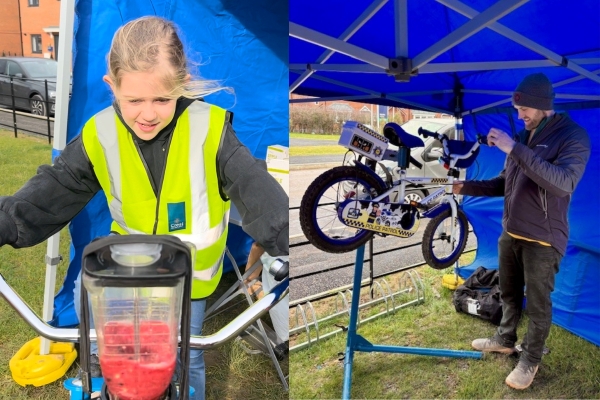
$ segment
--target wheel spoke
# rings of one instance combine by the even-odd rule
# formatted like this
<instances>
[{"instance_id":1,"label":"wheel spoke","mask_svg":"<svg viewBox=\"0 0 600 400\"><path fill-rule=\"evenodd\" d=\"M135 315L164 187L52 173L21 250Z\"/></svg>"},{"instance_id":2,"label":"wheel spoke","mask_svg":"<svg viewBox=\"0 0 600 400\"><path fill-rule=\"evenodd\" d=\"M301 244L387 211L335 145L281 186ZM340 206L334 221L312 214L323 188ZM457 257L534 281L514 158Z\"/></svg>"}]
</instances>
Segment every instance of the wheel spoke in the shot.
<instances>
[{"instance_id":1,"label":"wheel spoke","mask_svg":"<svg viewBox=\"0 0 600 400\"><path fill-rule=\"evenodd\" d=\"M332 214L318 216L317 215L316 220L320 220L327 219L327 220L332 219L337 219L337 215L332 213Z\"/></svg>"}]
</instances>

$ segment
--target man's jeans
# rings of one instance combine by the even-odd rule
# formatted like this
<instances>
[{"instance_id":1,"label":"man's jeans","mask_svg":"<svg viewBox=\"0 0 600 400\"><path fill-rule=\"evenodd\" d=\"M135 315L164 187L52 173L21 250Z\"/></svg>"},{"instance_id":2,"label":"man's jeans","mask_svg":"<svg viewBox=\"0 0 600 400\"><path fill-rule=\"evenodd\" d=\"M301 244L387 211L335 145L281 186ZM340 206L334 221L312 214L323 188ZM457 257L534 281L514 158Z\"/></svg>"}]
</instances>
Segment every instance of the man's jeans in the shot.
<instances>
[{"instance_id":1,"label":"man's jeans","mask_svg":"<svg viewBox=\"0 0 600 400\"><path fill-rule=\"evenodd\" d=\"M203 350L190 349L190 362L188 380L188 384L194 388L195 392L194 396L190 397L190 400L205 400L205 364L203 354ZM202 326L204 318L206 304L206 300L191 301L191 324L190 328L191 335L200 335L202 330ZM79 319L81 306L80 302L81 280L81 272L75 282L74 295L74 307ZM98 354L98 347L96 342L91 342L91 354ZM94 323L90 309L90 328L94 330ZM177 371L181 370L180 358L178 354L177 363Z\"/></svg>"},{"instance_id":2,"label":"man's jeans","mask_svg":"<svg viewBox=\"0 0 600 400\"><path fill-rule=\"evenodd\" d=\"M541 361L544 344L549 333L552 321L552 310L551 293L554 289L555 275L558 271L562 256L554 248L537 243L513 238L504 231L499 240L499 275L503 306L503 316L495 337L501 344L507 347L513 347L517 340L517 326L522 314L523 306L524 288L526 295L526 307L529 320L527 331L522 343L523 353L519 359L526 364L533 366L538 365Z\"/></svg>"}]
</instances>

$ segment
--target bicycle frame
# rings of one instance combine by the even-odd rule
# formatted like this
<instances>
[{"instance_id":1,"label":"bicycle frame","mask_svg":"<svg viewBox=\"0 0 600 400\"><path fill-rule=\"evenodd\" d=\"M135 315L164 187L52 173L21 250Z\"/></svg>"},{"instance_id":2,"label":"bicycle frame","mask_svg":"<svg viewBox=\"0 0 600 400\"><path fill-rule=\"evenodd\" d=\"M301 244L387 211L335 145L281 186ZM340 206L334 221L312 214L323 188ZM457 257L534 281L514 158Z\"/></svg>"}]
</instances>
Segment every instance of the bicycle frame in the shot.
<instances>
[{"instance_id":1,"label":"bicycle frame","mask_svg":"<svg viewBox=\"0 0 600 400\"><path fill-rule=\"evenodd\" d=\"M479 140L475 142L472 147L466 154L462 155L450 154L447 142L447 138L442 138L441 142L444 150L444 154L448 154L450 159L449 170L447 178L423 177L416 177L410 178L406 177L406 169L399 169L400 179L392 182L391 187L383 193L371 200L374 201L381 201L392 193L398 190L398 202L390 202L396 204L403 204L406 191L407 184L421 185L428 184L441 184L445 186L440 188L423 199L418 203L423 209L428 209L430 204L443 195L440 204L448 204L445 208L443 205L439 212L443 211L447 207L450 207L453 221L456 221L457 215L457 201L452 189L455 178L453 172L457 171L456 164L458 161L470 157L472 153L476 151L480 145ZM383 160L395 160L397 155L394 151L386 150ZM455 237L454 229L450 230L450 241L453 242ZM432 217L425 212L420 215L430 217ZM452 226L456 226L455 222Z\"/></svg>"}]
</instances>

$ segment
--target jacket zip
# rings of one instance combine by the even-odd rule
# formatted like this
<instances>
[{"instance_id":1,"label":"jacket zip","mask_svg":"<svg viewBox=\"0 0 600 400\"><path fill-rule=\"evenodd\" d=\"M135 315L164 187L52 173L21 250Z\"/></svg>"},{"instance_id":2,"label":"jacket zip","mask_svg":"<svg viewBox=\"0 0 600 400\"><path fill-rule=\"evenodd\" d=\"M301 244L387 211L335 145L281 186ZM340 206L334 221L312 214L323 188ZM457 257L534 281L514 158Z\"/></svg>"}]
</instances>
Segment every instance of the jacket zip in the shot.
<instances>
[{"instance_id":1,"label":"jacket zip","mask_svg":"<svg viewBox=\"0 0 600 400\"><path fill-rule=\"evenodd\" d=\"M547 201L546 190L538 186L538 189L540 197L542 208L545 214L545 218L547 219L548 218L547 209Z\"/></svg>"},{"instance_id":2,"label":"jacket zip","mask_svg":"<svg viewBox=\"0 0 600 400\"><path fill-rule=\"evenodd\" d=\"M507 203L507 212L506 210L507 218L507 225L510 214L510 204L514 195L514 186L517 175L515 171L511 184L511 194L509 199ZM507 228L508 230L508 225Z\"/></svg>"},{"instance_id":3,"label":"jacket zip","mask_svg":"<svg viewBox=\"0 0 600 400\"><path fill-rule=\"evenodd\" d=\"M165 161L158 188L156 188L152 179L150 171L148 166L139 147L137 142L133 140L137 150L146 172L151 185L155 193L156 198L156 202L155 219L152 234L156 235L159 216L160 196L161 191L165 173L166 169L168 153L170 148L171 139L175 132L174 130L169 136L167 140L165 151Z\"/></svg>"},{"instance_id":4,"label":"jacket zip","mask_svg":"<svg viewBox=\"0 0 600 400\"><path fill-rule=\"evenodd\" d=\"M153 234L155 235L157 231L157 227L159 218L159 214L160 196L161 192L167 165L168 153L169 153L171 141L174 134L175 134L176 128L174 128L173 132L169 136L166 143L165 148L165 160L163 168L159 182L159 185L157 193L157 201L156 206L155 223L153 229Z\"/></svg>"}]
</instances>

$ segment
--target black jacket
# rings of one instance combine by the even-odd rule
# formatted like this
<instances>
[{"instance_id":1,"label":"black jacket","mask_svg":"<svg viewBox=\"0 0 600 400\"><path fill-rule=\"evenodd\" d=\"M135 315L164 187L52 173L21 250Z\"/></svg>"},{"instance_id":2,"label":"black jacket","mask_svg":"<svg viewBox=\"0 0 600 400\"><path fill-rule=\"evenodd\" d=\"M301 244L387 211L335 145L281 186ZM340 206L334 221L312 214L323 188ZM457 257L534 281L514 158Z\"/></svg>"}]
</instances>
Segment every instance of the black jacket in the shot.
<instances>
[{"instance_id":1,"label":"black jacket","mask_svg":"<svg viewBox=\"0 0 600 400\"><path fill-rule=\"evenodd\" d=\"M465 182L461 194L476 196L504 196L503 228L508 232L528 238L549 243L564 256L569 234L569 227L567 217L571 196L584 173L590 154L590 142L586 131L564 114L553 114L540 131L536 132L529 144L525 144L529 132L525 130L520 132L513 150L507 157L504 169L499 176L490 180Z\"/></svg>"},{"instance_id":2,"label":"black jacket","mask_svg":"<svg viewBox=\"0 0 600 400\"><path fill-rule=\"evenodd\" d=\"M14 196L0 197L0 246L8 244L16 248L32 246L45 240L60 230L75 217L101 188L85 151L79 135L68 144L52 166L44 165L40 166L36 175L29 180ZM288 254L289 232L289 200L283 189L267 172L265 162L254 158L246 147L239 142L230 124L228 124L217 158L218 174L224 194L231 199L242 216L242 228L272 256ZM148 166L154 187L159 187L158 180L164 167L168 149L163 149L176 124L177 119L192 101L180 99L172 122L153 139L146 142L140 140L130 131L139 147Z\"/></svg>"}]
</instances>

